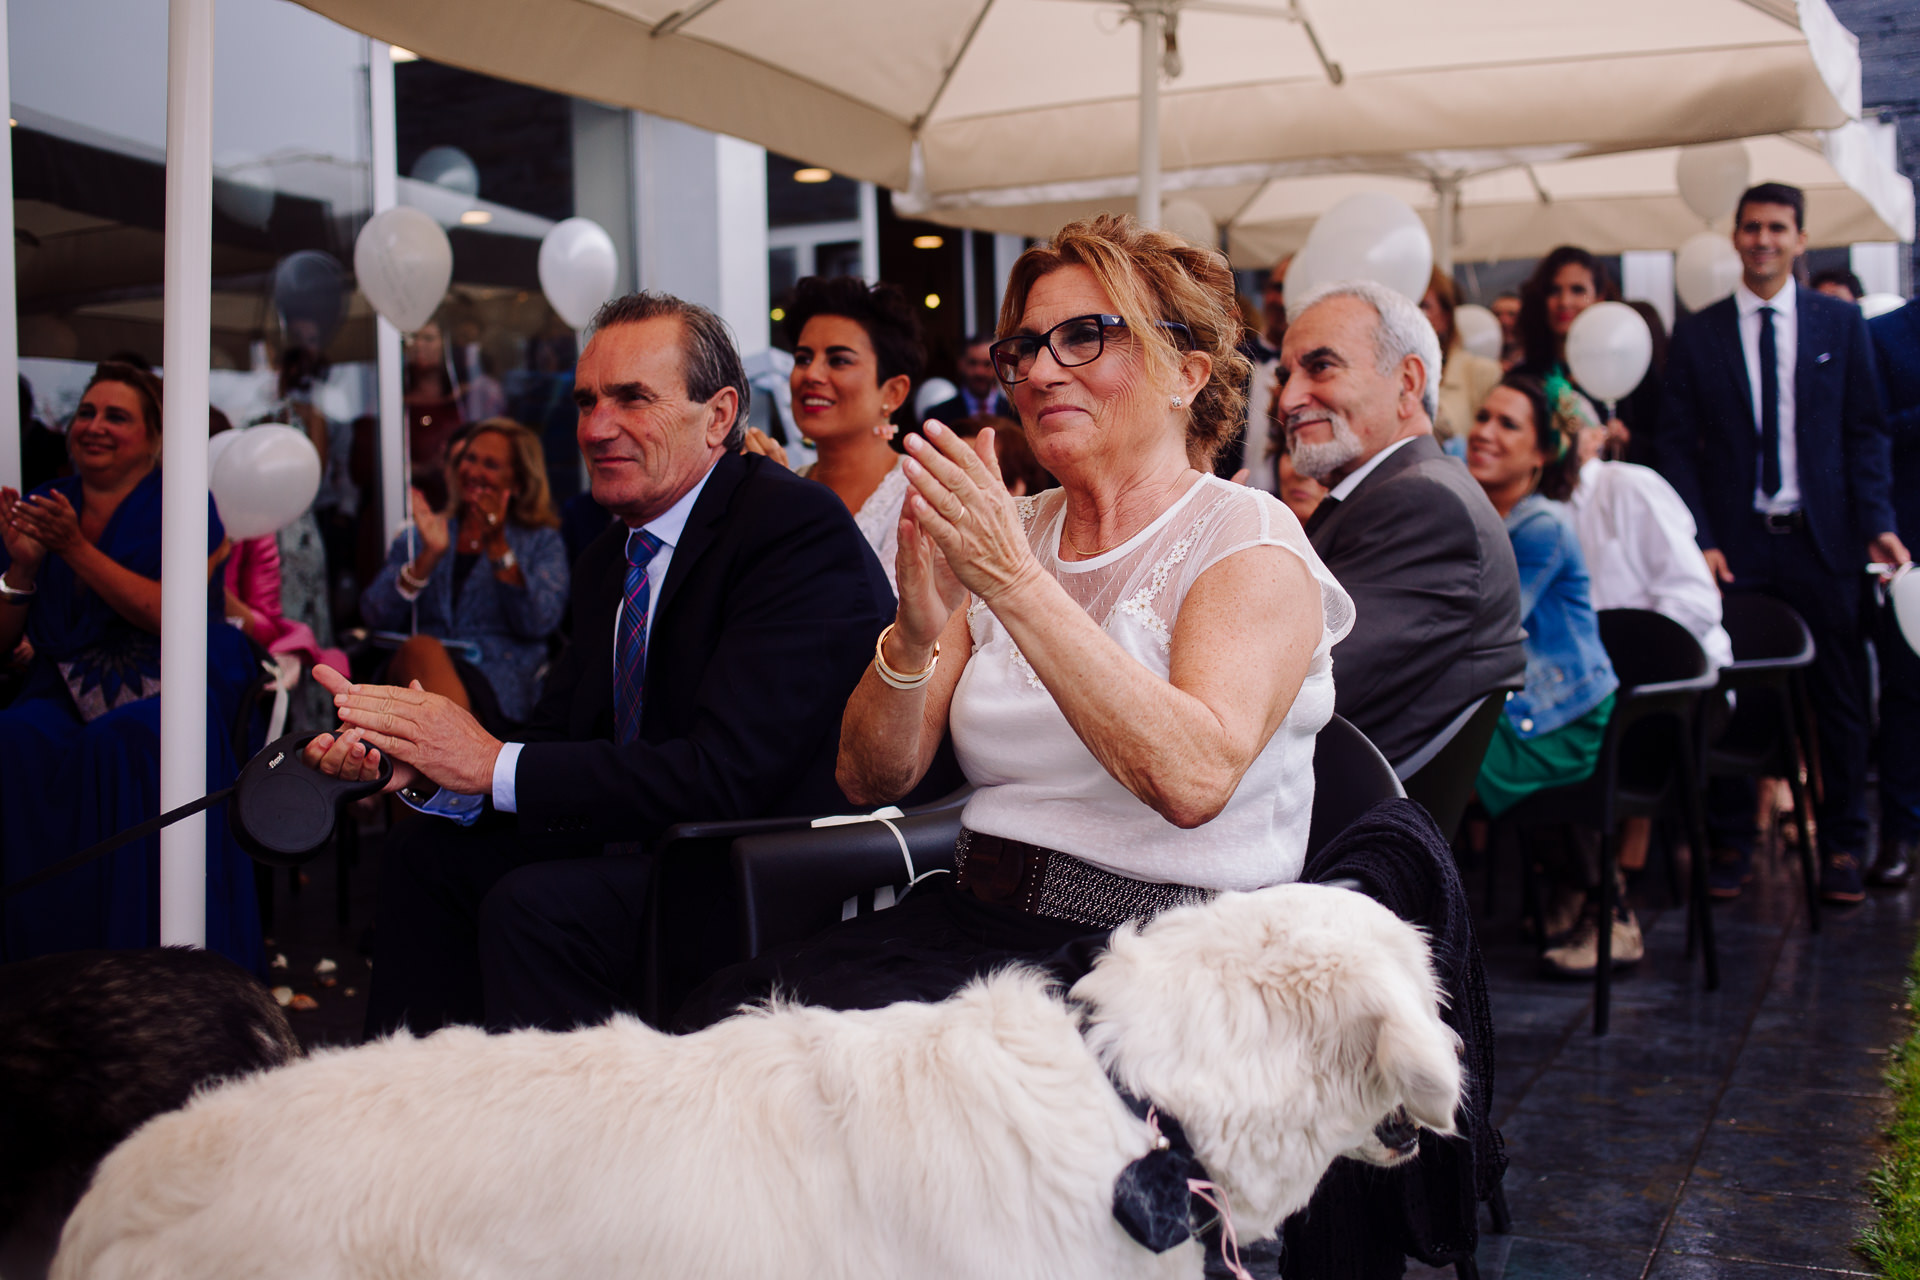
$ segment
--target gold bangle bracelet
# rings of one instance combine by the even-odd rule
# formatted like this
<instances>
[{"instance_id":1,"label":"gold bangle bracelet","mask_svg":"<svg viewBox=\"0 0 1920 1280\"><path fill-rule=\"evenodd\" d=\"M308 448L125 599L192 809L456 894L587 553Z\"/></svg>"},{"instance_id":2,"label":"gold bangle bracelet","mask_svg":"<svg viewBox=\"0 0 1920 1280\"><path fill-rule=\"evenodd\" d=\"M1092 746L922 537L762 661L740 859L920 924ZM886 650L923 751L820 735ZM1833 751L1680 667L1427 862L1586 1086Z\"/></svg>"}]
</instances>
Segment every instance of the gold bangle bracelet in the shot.
<instances>
[{"instance_id":1,"label":"gold bangle bracelet","mask_svg":"<svg viewBox=\"0 0 1920 1280\"><path fill-rule=\"evenodd\" d=\"M888 663L884 655L884 643L897 624L890 623L880 634L875 647L874 666L882 681L894 689L909 691L923 687L931 678L937 666L939 655L939 645L936 640L933 654L927 666L918 672L908 673L899 672Z\"/></svg>"}]
</instances>

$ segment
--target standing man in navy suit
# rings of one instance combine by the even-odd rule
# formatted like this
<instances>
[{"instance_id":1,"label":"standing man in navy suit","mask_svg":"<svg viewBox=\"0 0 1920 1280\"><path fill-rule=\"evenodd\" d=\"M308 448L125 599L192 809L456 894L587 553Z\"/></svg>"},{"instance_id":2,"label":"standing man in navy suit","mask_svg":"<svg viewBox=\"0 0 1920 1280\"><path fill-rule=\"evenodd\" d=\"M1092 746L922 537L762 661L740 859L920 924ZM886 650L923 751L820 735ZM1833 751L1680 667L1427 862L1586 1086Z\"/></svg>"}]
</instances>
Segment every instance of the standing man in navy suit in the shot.
<instances>
[{"instance_id":1,"label":"standing man in navy suit","mask_svg":"<svg viewBox=\"0 0 1920 1280\"><path fill-rule=\"evenodd\" d=\"M923 416L949 425L966 418L984 415L998 416L1018 421L1018 416L1007 401L995 372L989 351L995 335L988 333L970 337L957 365L961 380L959 392L952 398L933 406Z\"/></svg>"},{"instance_id":2,"label":"standing man in navy suit","mask_svg":"<svg viewBox=\"0 0 1920 1280\"><path fill-rule=\"evenodd\" d=\"M1763 592L1792 606L1811 627L1818 653L1809 675L1824 788L1817 807L1823 899L1838 903L1861 902L1868 827L1864 793L1869 743L1867 669L1860 607L1863 557L1894 565L1910 558L1897 533L1890 497L1890 461L1868 329L1857 307L1796 285L1792 266L1807 246L1804 194L1795 187L1767 182L1742 194L1732 239L1744 269L1734 295L1678 322L1669 353L1666 396L1656 447L1659 466L1696 516L1699 542L1722 590ZM1711 890L1719 898L1736 897L1749 872L1755 834L1755 792L1750 781L1716 779L1709 797L1714 844Z\"/></svg>"},{"instance_id":3,"label":"standing man in navy suit","mask_svg":"<svg viewBox=\"0 0 1920 1280\"><path fill-rule=\"evenodd\" d=\"M1920 855L1920 656L1896 626L1887 626L1877 639L1881 668L1879 770L1882 823L1880 859L1869 874L1869 883L1883 887L1905 886ZM1893 499L1898 529L1908 536L1920 536L1920 302L1912 301L1869 322L1883 388L1892 453Z\"/></svg>"}]
</instances>

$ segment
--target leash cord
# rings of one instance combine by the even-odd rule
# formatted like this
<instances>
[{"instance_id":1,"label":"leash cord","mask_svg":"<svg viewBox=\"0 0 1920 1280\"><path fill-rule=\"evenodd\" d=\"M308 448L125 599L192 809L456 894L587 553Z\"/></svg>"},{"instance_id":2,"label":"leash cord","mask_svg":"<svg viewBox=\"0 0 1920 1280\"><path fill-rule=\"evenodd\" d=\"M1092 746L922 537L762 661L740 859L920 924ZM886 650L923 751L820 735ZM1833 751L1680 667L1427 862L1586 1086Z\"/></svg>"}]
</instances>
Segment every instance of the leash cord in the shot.
<instances>
[{"instance_id":1,"label":"leash cord","mask_svg":"<svg viewBox=\"0 0 1920 1280\"><path fill-rule=\"evenodd\" d=\"M115 851L132 842L150 835L171 824L200 812L228 798L236 788L229 786L127 829L71 856L0 889L0 901L31 889Z\"/></svg>"}]
</instances>

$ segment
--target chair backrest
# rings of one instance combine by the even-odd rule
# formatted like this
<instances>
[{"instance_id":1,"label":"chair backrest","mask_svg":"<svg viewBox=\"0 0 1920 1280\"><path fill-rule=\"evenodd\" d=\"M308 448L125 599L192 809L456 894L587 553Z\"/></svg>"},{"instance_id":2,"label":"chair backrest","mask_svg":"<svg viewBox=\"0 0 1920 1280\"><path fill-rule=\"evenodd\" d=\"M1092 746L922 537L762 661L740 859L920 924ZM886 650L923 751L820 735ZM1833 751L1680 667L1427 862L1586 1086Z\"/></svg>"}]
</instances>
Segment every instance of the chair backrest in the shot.
<instances>
[{"instance_id":1,"label":"chair backrest","mask_svg":"<svg viewBox=\"0 0 1920 1280\"><path fill-rule=\"evenodd\" d=\"M1508 690L1496 690L1471 709L1471 716L1426 764L1404 780L1406 796L1426 808L1445 837L1453 839L1471 798L1485 754L1508 696Z\"/></svg>"},{"instance_id":2,"label":"chair backrest","mask_svg":"<svg viewBox=\"0 0 1920 1280\"><path fill-rule=\"evenodd\" d=\"M1753 593L1737 593L1723 598L1723 625L1731 640L1736 664L1764 663L1792 668L1810 665L1814 657L1814 642L1807 624L1792 607L1779 600Z\"/></svg>"},{"instance_id":3,"label":"chair backrest","mask_svg":"<svg viewBox=\"0 0 1920 1280\"><path fill-rule=\"evenodd\" d=\"M1678 622L1651 610L1622 608L1603 610L1597 614L1601 640L1623 689L1697 679L1708 672L1707 658L1697 639Z\"/></svg>"},{"instance_id":4,"label":"chair backrest","mask_svg":"<svg viewBox=\"0 0 1920 1280\"><path fill-rule=\"evenodd\" d=\"M1314 763L1315 792L1307 849L1309 858L1377 802L1407 795L1388 761L1365 735L1336 713L1316 737Z\"/></svg>"}]
</instances>

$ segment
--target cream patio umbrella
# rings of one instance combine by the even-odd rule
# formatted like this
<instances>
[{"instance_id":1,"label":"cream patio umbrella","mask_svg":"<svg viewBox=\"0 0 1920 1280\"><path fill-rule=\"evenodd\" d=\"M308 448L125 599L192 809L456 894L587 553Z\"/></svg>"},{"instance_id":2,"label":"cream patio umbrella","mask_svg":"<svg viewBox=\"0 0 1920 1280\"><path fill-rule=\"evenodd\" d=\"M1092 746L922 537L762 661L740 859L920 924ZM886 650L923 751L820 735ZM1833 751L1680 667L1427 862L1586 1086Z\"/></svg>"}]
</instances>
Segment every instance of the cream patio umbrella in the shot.
<instances>
[{"instance_id":1,"label":"cream patio umbrella","mask_svg":"<svg viewBox=\"0 0 1920 1280\"><path fill-rule=\"evenodd\" d=\"M1364 190L1395 195L1419 212L1439 246L1443 162L1458 165L1479 161L1488 169L1453 175L1448 259L1469 261L1538 256L1561 244L1576 243L1598 254L1672 248L1703 229L1728 230L1728 217L1707 224L1681 198L1675 176L1680 148L1666 147L1523 165L1488 157L1398 157L1382 173L1323 173L1179 191L1225 233L1228 253L1236 267L1261 268L1300 248L1317 218L1340 200ZM1864 124L1851 122L1834 131L1800 132L1745 139L1752 181L1781 181L1807 192L1812 247L1913 240L1915 224L1914 186L1883 158ZM1131 208L1131 193L1113 198L1015 206L986 204L930 210L927 217L979 229L1042 237L1072 218Z\"/></svg>"},{"instance_id":2,"label":"cream patio umbrella","mask_svg":"<svg viewBox=\"0 0 1920 1280\"><path fill-rule=\"evenodd\" d=\"M443 62L690 122L904 192L924 210L1137 196L1139 213L1157 222L1159 191L1259 181L1299 170L1379 169L1386 159L1418 152L1483 153L1524 161L1838 125L1859 113L1858 45L1821 0L1456 0L1343 0L1307 11L1302 0L520 0L301 0L336 21Z\"/></svg>"}]
</instances>

